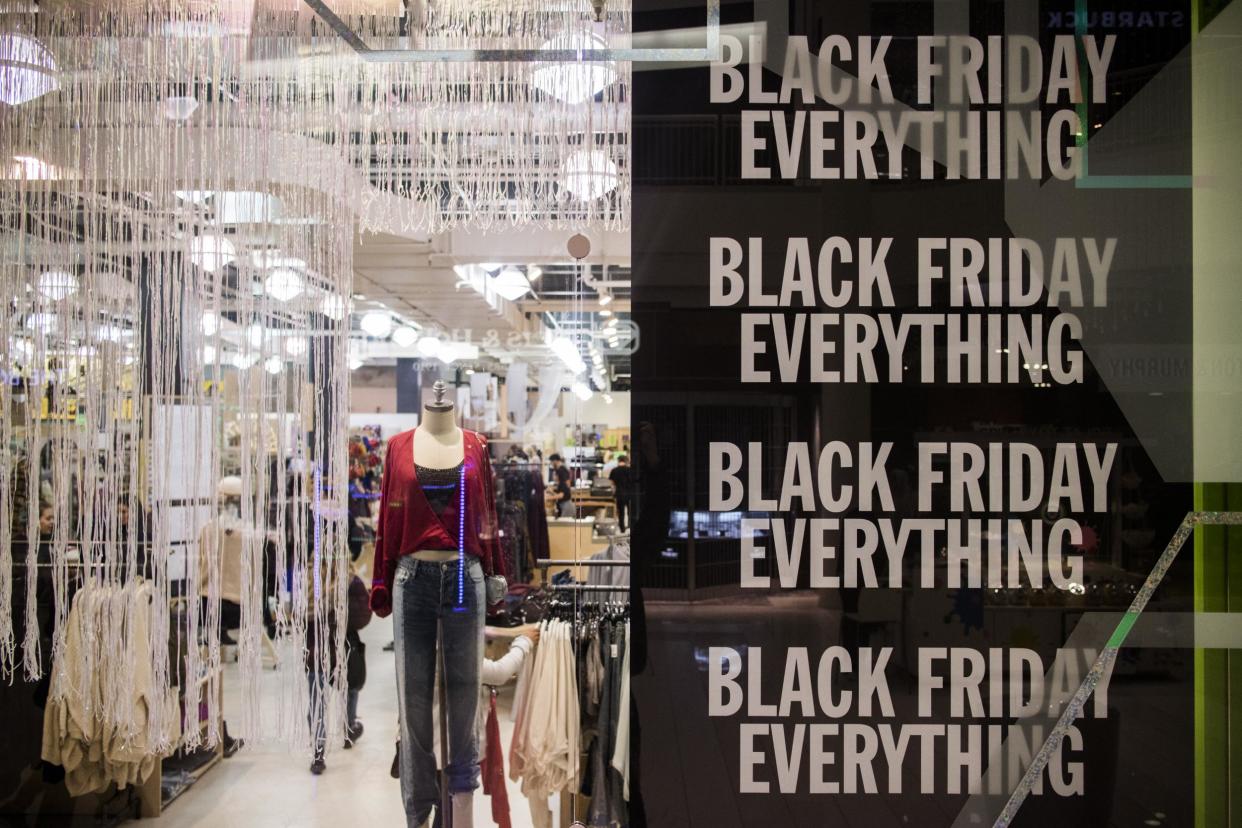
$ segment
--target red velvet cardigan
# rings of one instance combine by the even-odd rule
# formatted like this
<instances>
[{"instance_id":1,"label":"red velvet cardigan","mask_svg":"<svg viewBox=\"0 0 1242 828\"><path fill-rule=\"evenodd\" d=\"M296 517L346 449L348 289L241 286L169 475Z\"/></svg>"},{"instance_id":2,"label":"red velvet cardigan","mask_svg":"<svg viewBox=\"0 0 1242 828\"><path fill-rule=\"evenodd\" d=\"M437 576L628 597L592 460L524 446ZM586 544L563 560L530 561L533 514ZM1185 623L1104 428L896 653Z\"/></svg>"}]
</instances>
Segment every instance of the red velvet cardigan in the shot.
<instances>
[{"instance_id":1,"label":"red velvet cardigan","mask_svg":"<svg viewBox=\"0 0 1242 828\"><path fill-rule=\"evenodd\" d=\"M418 482L413 449L414 429L396 435L389 441L382 475L380 508L377 523L371 597L371 606L377 615L385 617L391 613L393 580L401 556L424 550L458 550L458 504L453 501L442 517L435 514ZM465 553L479 559L485 574L491 575L500 561L493 474L485 436L463 429L465 480Z\"/></svg>"}]
</instances>

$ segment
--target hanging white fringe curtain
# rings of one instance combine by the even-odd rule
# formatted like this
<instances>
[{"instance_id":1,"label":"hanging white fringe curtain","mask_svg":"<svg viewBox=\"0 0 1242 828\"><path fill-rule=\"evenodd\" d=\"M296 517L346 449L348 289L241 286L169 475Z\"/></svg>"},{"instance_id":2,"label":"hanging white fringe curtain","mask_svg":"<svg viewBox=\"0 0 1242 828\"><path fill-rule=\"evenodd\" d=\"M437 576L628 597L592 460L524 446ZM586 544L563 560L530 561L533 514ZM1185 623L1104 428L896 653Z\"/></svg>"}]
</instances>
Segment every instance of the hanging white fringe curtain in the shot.
<instances>
[{"instance_id":1,"label":"hanging white fringe curtain","mask_svg":"<svg viewBox=\"0 0 1242 828\"><path fill-rule=\"evenodd\" d=\"M135 672L109 671L96 690L73 685L81 666L120 652L143 654L153 700L181 687L188 719L204 708L207 727L186 726L186 745L219 740L220 610L226 576L218 555L198 556L198 529L222 511L221 478L241 478L234 525L241 528L238 661L245 702L236 735L257 738L278 734L295 745L309 746L308 715L339 733L343 715L349 315L353 240L358 229L421 235L455 226L625 227L629 208L628 66L608 64L366 63L304 6L294 2L47 2L4 16L0 40L0 364L0 533L0 676L35 678L54 668L59 702L92 692L113 700L132 697ZM610 8L602 25L587 21L582 5L426 3L405 21L384 2L350 1L332 6L360 36L390 46L536 48L555 37L606 38L629 29L628 10ZM70 646L67 621L76 587L118 590L142 577L155 597L142 625L109 613ZM259 710L265 596L275 593L277 631L298 663L283 663L280 700L272 710ZM144 726L147 744L163 754L172 749L168 705L151 703ZM310 709L302 654L309 638L327 690ZM124 706L97 705L94 714L121 732L141 726ZM146 629L138 648L130 630Z\"/></svg>"}]
</instances>

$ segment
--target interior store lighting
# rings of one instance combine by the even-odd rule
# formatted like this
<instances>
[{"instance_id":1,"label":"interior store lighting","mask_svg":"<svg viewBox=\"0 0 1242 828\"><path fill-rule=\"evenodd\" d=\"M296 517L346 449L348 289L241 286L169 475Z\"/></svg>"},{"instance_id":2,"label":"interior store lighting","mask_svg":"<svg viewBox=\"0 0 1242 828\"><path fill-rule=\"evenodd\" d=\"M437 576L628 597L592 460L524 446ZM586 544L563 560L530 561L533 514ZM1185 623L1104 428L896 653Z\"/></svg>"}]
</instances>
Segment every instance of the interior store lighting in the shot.
<instances>
[{"instance_id":1,"label":"interior store lighting","mask_svg":"<svg viewBox=\"0 0 1242 828\"><path fill-rule=\"evenodd\" d=\"M345 300L340 296L336 294L326 294L321 303L320 308L323 314L329 318L338 321L344 318L347 310L347 306Z\"/></svg>"},{"instance_id":2,"label":"interior store lighting","mask_svg":"<svg viewBox=\"0 0 1242 828\"><path fill-rule=\"evenodd\" d=\"M42 273L39 278L38 287L39 292L46 298L54 300L61 300L77 292L79 284L78 278L74 274L64 271L55 270Z\"/></svg>"},{"instance_id":3,"label":"interior store lighting","mask_svg":"<svg viewBox=\"0 0 1242 828\"><path fill-rule=\"evenodd\" d=\"M614 297L611 293L605 292L600 294L599 299L599 305L604 308L612 302Z\"/></svg>"},{"instance_id":4,"label":"interior store lighting","mask_svg":"<svg viewBox=\"0 0 1242 828\"><path fill-rule=\"evenodd\" d=\"M506 267L493 277L492 282L493 289L503 298L513 302L531 292L531 287L525 275L515 267Z\"/></svg>"},{"instance_id":5,"label":"interior store lighting","mask_svg":"<svg viewBox=\"0 0 1242 828\"><path fill-rule=\"evenodd\" d=\"M236 249L232 242L221 236L208 234L197 236L192 240L190 255L194 264L210 273L215 273L235 260L236 256Z\"/></svg>"},{"instance_id":6,"label":"interior store lighting","mask_svg":"<svg viewBox=\"0 0 1242 828\"><path fill-rule=\"evenodd\" d=\"M19 106L58 89L59 85L56 75L58 66L53 55L40 41L20 34L8 33L0 36L0 100L10 106Z\"/></svg>"},{"instance_id":7,"label":"interior store lighting","mask_svg":"<svg viewBox=\"0 0 1242 828\"><path fill-rule=\"evenodd\" d=\"M164 99L164 116L170 120L179 121L187 121L199 107L199 103L196 98L188 96L169 96Z\"/></svg>"},{"instance_id":8,"label":"interior store lighting","mask_svg":"<svg viewBox=\"0 0 1242 828\"><path fill-rule=\"evenodd\" d=\"M434 358L438 357L443 347L442 341L437 337L428 335L421 338L417 344L417 349L420 354L429 358Z\"/></svg>"},{"instance_id":9,"label":"interior store lighting","mask_svg":"<svg viewBox=\"0 0 1242 828\"><path fill-rule=\"evenodd\" d=\"M54 329L58 323L58 318L56 314L48 313L35 313L29 315L26 320L25 324L28 329L41 331L46 334Z\"/></svg>"},{"instance_id":10,"label":"interior store lighting","mask_svg":"<svg viewBox=\"0 0 1242 828\"><path fill-rule=\"evenodd\" d=\"M392 334L392 341L401 348L408 348L414 345L418 340L418 332L412 327L408 325L401 325L394 330Z\"/></svg>"},{"instance_id":11,"label":"interior store lighting","mask_svg":"<svg viewBox=\"0 0 1242 828\"><path fill-rule=\"evenodd\" d=\"M219 331L219 317L213 312L208 311L202 315L201 324L203 334L207 336L213 336Z\"/></svg>"},{"instance_id":12,"label":"interior store lighting","mask_svg":"<svg viewBox=\"0 0 1242 828\"><path fill-rule=\"evenodd\" d=\"M296 358L303 356L308 351L308 343L305 337L297 336L290 336L285 339L284 344L284 349L286 354L291 357Z\"/></svg>"},{"instance_id":13,"label":"interior store lighting","mask_svg":"<svg viewBox=\"0 0 1242 828\"><path fill-rule=\"evenodd\" d=\"M561 182L563 188L580 201L589 202L600 198L615 190L619 182L619 174L617 166L603 150L580 150L567 157L561 169Z\"/></svg>"},{"instance_id":14,"label":"interior store lighting","mask_svg":"<svg viewBox=\"0 0 1242 828\"><path fill-rule=\"evenodd\" d=\"M393 330L393 319L389 313L382 311L370 311L363 316L360 322L361 329L369 335L377 339L385 339Z\"/></svg>"},{"instance_id":15,"label":"interior store lighting","mask_svg":"<svg viewBox=\"0 0 1242 828\"><path fill-rule=\"evenodd\" d=\"M59 168L35 156L29 155L13 155L13 175L17 178L29 181L42 180L57 180L62 177Z\"/></svg>"},{"instance_id":16,"label":"interior store lighting","mask_svg":"<svg viewBox=\"0 0 1242 828\"><path fill-rule=\"evenodd\" d=\"M577 375L585 371L586 366L576 343L572 340L564 336L557 336L550 342L550 347L554 354L559 357L566 366Z\"/></svg>"},{"instance_id":17,"label":"interior store lighting","mask_svg":"<svg viewBox=\"0 0 1242 828\"><path fill-rule=\"evenodd\" d=\"M533 265L528 267L527 268L526 273L528 281L533 283L543 275L543 268Z\"/></svg>"},{"instance_id":18,"label":"interior store lighting","mask_svg":"<svg viewBox=\"0 0 1242 828\"><path fill-rule=\"evenodd\" d=\"M613 312L606 308L604 308L599 311L600 316L605 318L609 318L613 316Z\"/></svg>"},{"instance_id":19,"label":"interior store lighting","mask_svg":"<svg viewBox=\"0 0 1242 828\"><path fill-rule=\"evenodd\" d=\"M257 357L251 354L238 352L231 355L230 360L231 364L239 370L246 370L252 367L258 361Z\"/></svg>"},{"instance_id":20,"label":"interior store lighting","mask_svg":"<svg viewBox=\"0 0 1242 828\"><path fill-rule=\"evenodd\" d=\"M594 394L593 390L584 381L576 381L571 387L571 391L580 401L585 402L589 400Z\"/></svg>"},{"instance_id":21,"label":"interior store lighting","mask_svg":"<svg viewBox=\"0 0 1242 828\"><path fill-rule=\"evenodd\" d=\"M273 270L264 282L266 292L274 298L282 302L288 302L302 294L305 288L305 281L301 274L290 268L281 267Z\"/></svg>"},{"instance_id":22,"label":"interior store lighting","mask_svg":"<svg viewBox=\"0 0 1242 828\"><path fill-rule=\"evenodd\" d=\"M264 363L264 368L267 373L274 375L281 373L284 369L284 360L278 356L270 356Z\"/></svg>"},{"instance_id":23,"label":"interior store lighting","mask_svg":"<svg viewBox=\"0 0 1242 828\"><path fill-rule=\"evenodd\" d=\"M531 84L545 94L568 103L583 103L592 99L617 80L618 75L615 66L608 62L584 62L548 62L539 65L532 74ZM548 51L583 50L605 50L609 47L606 39L594 32L580 31L560 35L544 43L541 48Z\"/></svg>"},{"instance_id":24,"label":"interior store lighting","mask_svg":"<svg viewBox=\"0 0 1242 828\"><path fill-rule=\"evenodd\" d=\"M251 347L256 349L262 346L265 336L265 331L262 325L257 323L252 323L247 330L247 339Z\"/></svg>"}]
</instances>

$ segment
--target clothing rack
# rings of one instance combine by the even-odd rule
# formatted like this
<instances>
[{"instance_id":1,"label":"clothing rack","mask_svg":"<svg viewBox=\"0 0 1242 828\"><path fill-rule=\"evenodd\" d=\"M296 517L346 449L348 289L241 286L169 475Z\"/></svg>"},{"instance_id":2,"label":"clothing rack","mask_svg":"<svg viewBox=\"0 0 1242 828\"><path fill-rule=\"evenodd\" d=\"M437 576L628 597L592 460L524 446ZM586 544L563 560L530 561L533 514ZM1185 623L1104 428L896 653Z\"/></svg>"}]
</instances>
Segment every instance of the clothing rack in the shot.
<instances>
[{"instance_id":1,"label":"clothing rack","mask_svg":"<svg viewBox=\"0 0 1242 828\"><path fill-rule=\"evenodd\" d=\"M546 584L547 588L555 592L568 592L573 594L573 613L571 621L571 636L575 642L578 638L579 595L586 593L629 593L630 587L592 584L569 583L571 584ZM544 570L546 579L546 570L553 565L600 567L630 568L630 561L581 560L552 558L541 558L536 560L536 568ZM577 819L577 785L574 790L570 791L570 814L574 821L571 826L581 824Z\"/></svg>"}]
</instances>

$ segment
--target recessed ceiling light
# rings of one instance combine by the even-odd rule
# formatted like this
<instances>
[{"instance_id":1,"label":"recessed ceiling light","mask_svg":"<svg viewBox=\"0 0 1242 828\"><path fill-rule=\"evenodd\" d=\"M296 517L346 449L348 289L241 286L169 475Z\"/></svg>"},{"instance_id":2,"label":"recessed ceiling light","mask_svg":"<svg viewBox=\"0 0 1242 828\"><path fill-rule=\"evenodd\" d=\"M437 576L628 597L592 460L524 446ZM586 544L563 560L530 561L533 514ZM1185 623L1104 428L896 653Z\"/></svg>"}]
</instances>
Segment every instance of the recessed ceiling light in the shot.
<instances>
[{"instance_id":1,"label":"recessed ceiling light","mask_svg":"<svg viewBox=\"0 0 1242 828\"><path fill-rule=\"evenodd\" d=\"M301 274L290 268L281 267L274 269L266 279L264 284L267 293L282 302L288 302L302 294L305 287L305 281Z\"/></svg>"},{"instance_id":2,"label":"recessed ceiling light","mask_svg":"<svg viewBox=\"0 0 1242 828\"><path fill-rule=\"evenodd\" d=\"M393 319L389 313L381 311L370 311L363 316L360 322L360 326L364 332L373 337L379 339L386 338L393 330Z\"/></svg>"},{"instance_id":3,"label":"recessed ceiling light","mask_svg":"<svg viewBox=\"0 0 1242 828\"><path fill-rule=\"evenodd\" d=\"M78 289L79 282L74 274L64 271L55 270L45 272L39 277L38 289L41 294L49 299L58 300L63 299L75 293Z\"/></svg>"},{"instance_id":4,"label":"recessed ceiling light","mask_svg":"<svg viewBox=\"0 0 1242 828\"><path fill-rule=\"evenodd\" d=\"M415 344L418 339L418 333L414 328L407 325L403 325L395 329L392 334L392 341L400 347L407 348Z\"/></svg>"}]
</instances>

